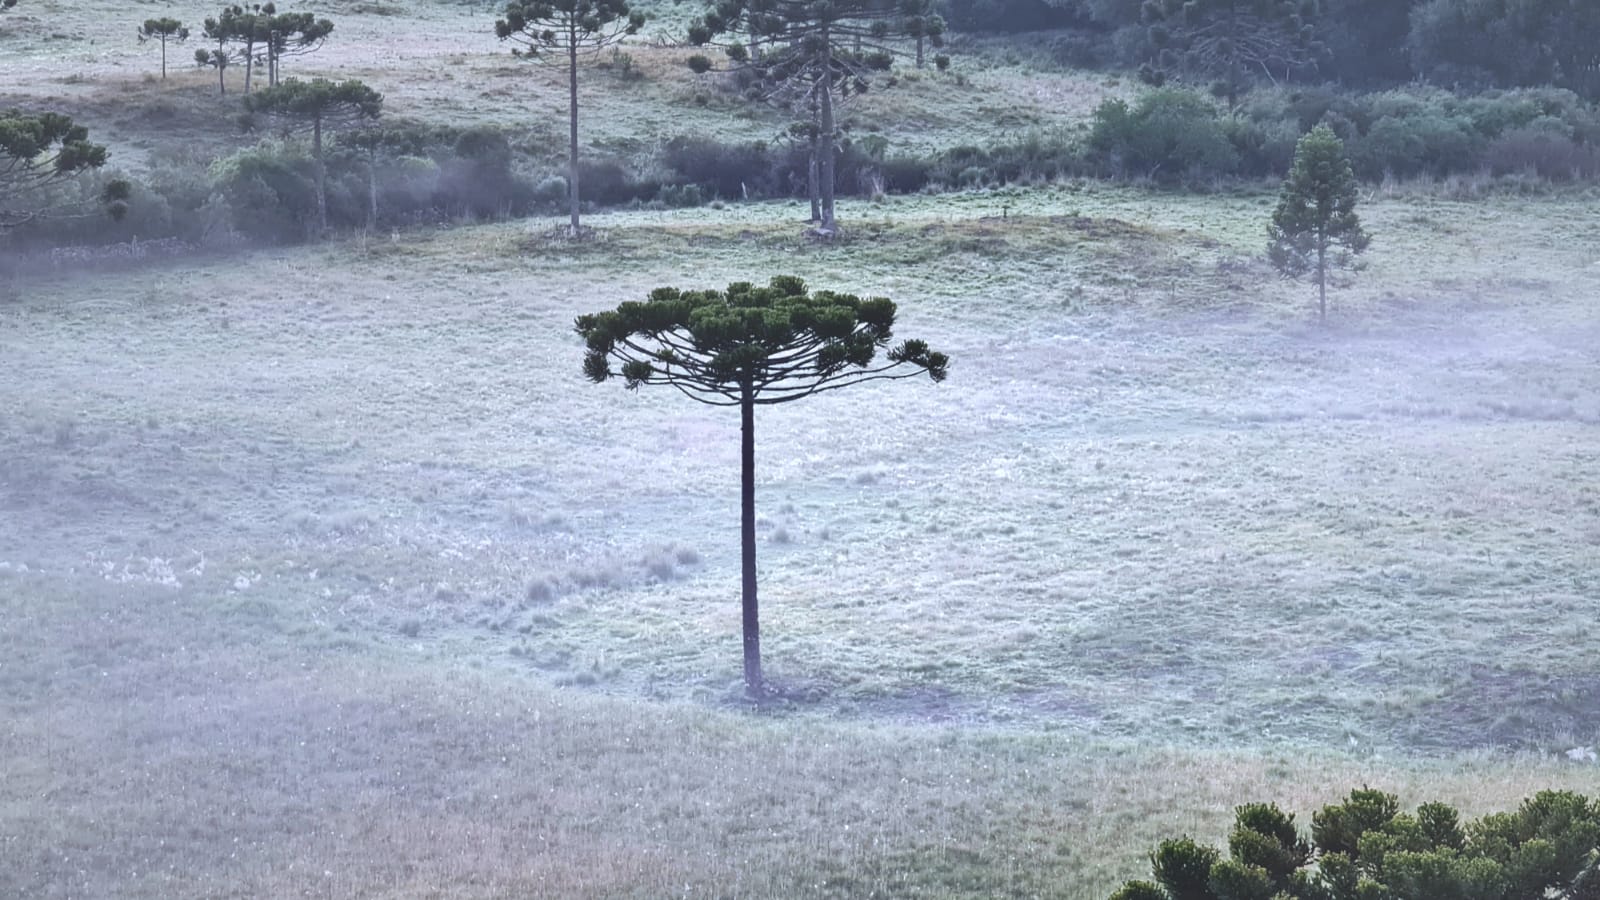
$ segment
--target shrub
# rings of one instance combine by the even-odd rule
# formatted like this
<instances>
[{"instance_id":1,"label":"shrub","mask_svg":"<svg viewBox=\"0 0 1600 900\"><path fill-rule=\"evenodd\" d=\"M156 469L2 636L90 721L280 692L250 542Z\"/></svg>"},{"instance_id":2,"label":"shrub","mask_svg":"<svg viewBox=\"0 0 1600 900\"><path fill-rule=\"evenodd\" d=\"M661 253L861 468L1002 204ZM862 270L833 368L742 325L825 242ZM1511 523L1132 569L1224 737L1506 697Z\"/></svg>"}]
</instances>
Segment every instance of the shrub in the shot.
<instances>
[{"instance_id":1,"label":"shrub","mask_svg":"<svg viewBox=\"0 0 1600 900\"><path fill-rule=\"evenodd\" d=\"M1194 92L1163 87L1146 93L1132 108L1123 100L1106 100L1096 109L1088 144L1089 152L1105 173L1115 176L1145 176L1168 182L1213 177L1234 172L1239 162L1238 154L1228 140L1214 103Z\"/></svg>"},{"instance_id":2,"label":"shrub","mask_svg":"<svg viewBox=\"0 0 1600 900\"><path fill-rule=\"evenodd\" d=\"M253 147L239 151L214 163L209 171L213 188L222 195L232 213L232 225L240 234L273 243L287 243L305 239L316 214L315 163L298 144L265 141Z\"/></svg>"},{"instance_id":3,"label":"shrub","mask_svg":"<svg viewBox=\"0 0 1600 900\"><path fill-rule=\"evenodd\" d=\"M698 186L714 196L730 199L744 197L747 192L760 197L775 194L774 161L766 143L758 141L736 144L726 144L709 138L682 136L665 141L661 150L661 163L676 181Z\"/></svg>"},{"instance_id":4,"label":"shrub","mask_svg":"<svg viewBox=\"0 0 1600 900\"><path fill-rule=\"evenodd\" d=\"M1154 881L1131 881L1111 896L1113 900L1487 900L1529 900L1551 896L1590 899L1600 893L1600 804L1573 792L1544 791L1525 801L1515 813L1491 814L1462 828L1456 810L1439 803L1423 804L1414 815L1401 813L1395 796L1363 787L1313 815L1312 839L1320 855L1311 863L1311 848L1299 835L1292 818L1271 805L1251 804L1237 808L1228 857L1186 838L1163 841L1151 858Z\"/></svg>"}]
</instances>

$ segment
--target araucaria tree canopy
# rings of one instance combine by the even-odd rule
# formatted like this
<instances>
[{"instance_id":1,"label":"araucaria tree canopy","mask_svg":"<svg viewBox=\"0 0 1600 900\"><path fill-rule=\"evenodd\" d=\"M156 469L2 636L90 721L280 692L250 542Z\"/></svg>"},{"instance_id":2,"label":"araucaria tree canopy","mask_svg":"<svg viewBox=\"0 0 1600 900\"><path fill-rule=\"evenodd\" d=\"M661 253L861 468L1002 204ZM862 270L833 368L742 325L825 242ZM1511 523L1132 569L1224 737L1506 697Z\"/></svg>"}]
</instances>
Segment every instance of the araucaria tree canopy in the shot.
<instances>
[{"instance_id":1,"label":"araucaria tree canopy","mask_svg":"<svg viewBox=\"0 0 1600 900\"><path fill-rule=\"evenodd\" d=\"M754 697L763 694L756 589L754 487L754 406L788 402L867 381L902 379L925 374L937 383L946 377L949 359L920 340L906 340L890 348L897 306L889 299L809 290L797 276L777 276L764 288L745 282L733 283L724 291L657 288L645 302L623 302L615 310L579 317L575 326L588 345L583 372L597 384L620 375L630 390L645 385L669 385L701 403L742 408L742 523L744 675L747 689Z\"/></svg>"}]
</instances>

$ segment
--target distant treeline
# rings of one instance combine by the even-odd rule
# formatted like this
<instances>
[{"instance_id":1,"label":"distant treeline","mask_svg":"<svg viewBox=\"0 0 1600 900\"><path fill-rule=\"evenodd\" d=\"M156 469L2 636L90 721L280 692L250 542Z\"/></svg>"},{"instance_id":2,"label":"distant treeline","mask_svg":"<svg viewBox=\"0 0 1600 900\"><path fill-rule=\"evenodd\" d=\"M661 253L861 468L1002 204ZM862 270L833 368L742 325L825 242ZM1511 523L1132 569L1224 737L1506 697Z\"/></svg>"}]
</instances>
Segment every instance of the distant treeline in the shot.
<instances>
[{"instance_id":1,"label":"distant treeline","mask_svg":"<svg viewBox=\"0 0 1600 900\"><path fill-rule=\"evenodd\" d=\"M1600 99L1600 2L1593 0L1181 0L947 0L946 15L954 29L972 32L1062 30L1054 45L1059 62L1081 67L1136 69L1157 63L1173 49L1192 50L1181 32L1185 25L1210 27L1231 21L1257 27L1250 40L1292 23L1298 38L1303 30L1308 52L1285 55L1285 65L1246 65L1242 74L1257 80L1333 81L1350 87L1381 88L1421 79L1440 86L1466 90L1546 86L1564 87L1590 100Z\"/></svg>"}]
</instances>

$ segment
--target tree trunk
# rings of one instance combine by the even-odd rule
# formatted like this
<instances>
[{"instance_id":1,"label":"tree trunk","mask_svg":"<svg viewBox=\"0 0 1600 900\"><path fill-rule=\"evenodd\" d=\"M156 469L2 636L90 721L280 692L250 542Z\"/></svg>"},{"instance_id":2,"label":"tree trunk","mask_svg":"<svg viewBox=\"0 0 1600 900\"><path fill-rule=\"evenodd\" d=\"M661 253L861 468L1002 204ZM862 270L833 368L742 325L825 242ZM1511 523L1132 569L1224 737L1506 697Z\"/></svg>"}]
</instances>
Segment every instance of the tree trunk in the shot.
<instances>
[{"instance_id":1,"label":"tree trunk","mask_svg":"<svg viewBox=\"0 0 1600 900\"><path fill-rule=\"evenodd\" d=\"M744 382L741 405L742 425L741 433L742 577L742 619L744 674L747 694L758 699L764 692L761 662L757 592L756 551L754 421L754 394L752 382Z\"/></svg>"},{"instance_id":2,"label":"tree trunk","mask_svg":"<svg viewBox=\"0 0 1600 900\"><path fill-rule=\"evenodd\" d=\"M1318 245L1318 259L1316 268L1319 291L1319 320L1325 323L1326 319L1326 245Z\"/></svg>"},{"instance_id":3,"label":"tree trunk","mask_svg":"<svg viewBox=\"0 0 1600 900\"><path fill-rule=\"evenodd\" d=\"M326 171L323 159L322 136L322 120L319 115L313 120L314 140L314 155L315 161L318 238L320 239L327 231L326 193L325 189Z\"/></svg>"},{"instance_id":4,"label":"tree trunk","mask_svg":"<svg viewBox=\"0 0 1600 900\"><path fill-rule=\"evenodd\" d=\"M810 222L814 225L820 223L822 218L820 196L819 164L820 144L819 138L820 130L820 114L817 106L813 103L811 128L809 135L807 177L807 187L811 210Z\"/></svg>"},{"instance_id":5,"label":"tree trunk","mask_svg":"<svg viewBox=\"0 0 1600 900\"><path fill-rule=\"evenodd\" d=\"M162 63L161 77L164 82L167 76L167 59L166 52L167 38L163 35L160 40L161 46L161 65Z\"/></svg>"},{"instance_id":6,"label":"tree trunk","mask_svg":"<svg viewBox=\"0 0 1600 900\"><path fill-rule=\"evenodd\" d=\"M368 185L368 221L367 225L369 232L376 229L378 218L378 193L376 181L377 176L376 169L376 150L369 154Z\"/></svg>"},{"instance_id":7,"label":"tree trunk","mask_svg":"<svg viewBox=\"0 0 1600 900\"><path fill-rule=\"evenodd\" d=\"M836 231L835 207L835 123L831 92L831 50L828 33L825 29L822 34L824 46L820 105L821 109L820 136L821 148L819 171L821 202L821 221L819 229L829 235Z\"/></svg>"},{"instance_id":8,"label":"tree trunk","mask_svg":"<svg viewBox=\"0 0 1600 900\"><path fill-rule=\"evenodd\" d=\"M569 182L570 228L573 236L578 236L580 227L579 207L578 136L578 73L576 24L575 20L570 22L568 48L569 64Z\"/></svg>"},{"instance_id":9,"label":"tree trunk","mask_svg":"<svg viewBox=\"0 0 1600 900\"><path fill-rule=\"evenodd\" d=\"M924 66L924 36L919 33L916 37L916 48L915 67L921 70Z\"/></svg>"},{"instance_id":10,"label":"tree trunk","mask_svg":"<svg viewBox=\"0 0 1600 900\"><path fill-rule=\"evenodd\" d=\"M244 55L246 62L246 75L244 87L244 91L247 95L251 90L251 86L253 70L253 41L246 43Z\"/></svg>"},{"instance_id":11,"label":"tree trunk","mask_svg":"<svg viewBox=\"0 0 1600 900\"><path fill-rule=\"evenodd\" d=\"M222 65L217 65L217 69L219 77L219 96L226 96L225 75L225 67Z\"/></svg>"}]
</instances>

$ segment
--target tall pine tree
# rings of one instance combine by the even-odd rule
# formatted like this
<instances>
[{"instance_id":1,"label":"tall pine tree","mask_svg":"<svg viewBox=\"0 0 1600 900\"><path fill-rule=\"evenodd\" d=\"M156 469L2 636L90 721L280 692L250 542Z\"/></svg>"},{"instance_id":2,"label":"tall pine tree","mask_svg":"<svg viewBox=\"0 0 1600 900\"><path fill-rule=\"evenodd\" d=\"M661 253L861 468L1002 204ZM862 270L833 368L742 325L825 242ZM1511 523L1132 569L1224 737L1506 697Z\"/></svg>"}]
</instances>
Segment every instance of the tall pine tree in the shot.
<instances>
[{"instance_id":1,"label":"tall pine tree","mask_svg":"<svg viewBox=\"0 0 1600 900\"><path fill-rule=\"evenodd\" d=\"M1314 277L1319 289L1319 319L1326 321L1328 273L1332 268L1352 266L1354 256L1366 250L1371 238L1363 229L1354 209L1358 199L1358 185L1342 141L1325 125L1315 128L1298 142L1292 168L1282 188L1280 199L1269 226L1269 259L1282 274L1291 278L1309 274Z\"/></svg>"}]
</instances>

